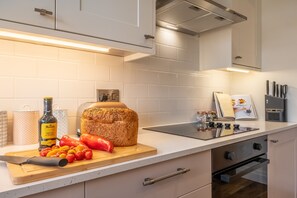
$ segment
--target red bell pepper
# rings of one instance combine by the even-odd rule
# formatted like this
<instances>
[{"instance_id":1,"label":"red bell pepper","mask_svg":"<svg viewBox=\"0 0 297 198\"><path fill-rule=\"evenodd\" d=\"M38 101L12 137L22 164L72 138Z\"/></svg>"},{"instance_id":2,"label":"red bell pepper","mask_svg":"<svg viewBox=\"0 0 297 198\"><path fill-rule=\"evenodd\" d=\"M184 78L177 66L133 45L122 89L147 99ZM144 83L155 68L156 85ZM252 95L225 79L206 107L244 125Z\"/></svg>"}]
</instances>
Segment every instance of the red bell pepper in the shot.
<instances>
[{"instance_id":1,"label":"red bell pepper","mask_svg":"<svg viewBox=\"0 0 297 198\"><path fill-rule=\"evenodd\" d=\"M112 153L114 147L112 142L99 136L95 135L85 134L81 134L80 139L81 143L82 142L90 148L93 149L107 151L111 153Z\"/></svg>"},{"instance_id":2,"label":"red bell pepper","mask_svg":"<svg viewBox=\"0 0 297 198\"><path fill-rule=\"evenodd\" d=\"M61 146L65 146L65 145L69 146L73 146L75 147L79 145L83 145L86 146L84 143L76 139L72 138L71 137L67 135L63 135L61 139L58 141L60 141L59 144Z\"/></svg>"}]
</instances>

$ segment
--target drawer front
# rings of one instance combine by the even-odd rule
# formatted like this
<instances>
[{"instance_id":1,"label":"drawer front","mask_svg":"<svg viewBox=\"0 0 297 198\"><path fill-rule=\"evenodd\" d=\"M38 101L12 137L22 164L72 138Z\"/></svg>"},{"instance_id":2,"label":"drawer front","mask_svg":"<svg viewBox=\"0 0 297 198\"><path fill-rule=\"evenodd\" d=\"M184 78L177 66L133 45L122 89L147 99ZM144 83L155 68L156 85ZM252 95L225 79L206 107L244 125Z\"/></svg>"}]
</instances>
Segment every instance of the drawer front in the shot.
<instances>
[{"instance_id":1,"label":"drawer front","mask_svg":"<svg viewBox=\"0 0 297 198\"><path fill-rule=\"evenodd\" d=\"M154 198L160 197L165 198L178 197L186 194L206 185L211 183L211 162L210 151L207 151L171 160L125 172L86 182L85 187L86 198L94 198L99 196L107 198L112 198L117 196L126 197L131 197ZM146 178L158 179L170 175L176 175L163 180L162 180L151 185L143 186L143 183ZM183 174L175 174L178 168L183 168L190 169L190 171Z\"/></svg>"},{"instance_id":2,"label":"drawer front","mask_svg":"<svg viewBox=\"0 0 297 198\"><path fill-rule=\"evenodd\" d=\"M69 186L67 186L52 190L36 194L23 197L24 198L84 198L84 183L80 183Z\"/></svg>"},{"instance_id":3,"label":"drawer front","mask_svg":"<svg viewBox=\"0 0 297 198\"><path fill-rule=\"evenodd\" d=\"M211 184L208 184L208 185L193 191L189 193L179 197L177 198L211 198L211 189L212 191L211 187Z\"/></svg>"}]
</instances>

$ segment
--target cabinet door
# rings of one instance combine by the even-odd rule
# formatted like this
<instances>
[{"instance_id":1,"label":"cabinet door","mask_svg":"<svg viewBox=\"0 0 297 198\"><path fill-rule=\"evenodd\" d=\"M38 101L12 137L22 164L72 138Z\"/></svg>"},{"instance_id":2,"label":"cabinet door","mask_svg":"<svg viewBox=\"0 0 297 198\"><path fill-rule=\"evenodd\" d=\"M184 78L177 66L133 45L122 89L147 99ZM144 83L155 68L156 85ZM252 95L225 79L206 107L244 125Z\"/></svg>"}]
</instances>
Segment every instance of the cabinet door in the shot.
<instances>
[{"instance_id":1,"label":"cabinet door","mask_svg":"<svg viewBox=\"0 0 297 198\"><path fill-rule=\"evenodd\" d=\"M36 0L1 0L0 3L0 19L15 22L44 27L54 29L55 27L55 1L53 0L44 0L40 1ZM34 10L37 9L43 9L47 11L49 11L43 15L40 14L40 12Z\"/></svg>"},{"instance_id":2,"label":"cabinet door","mask_svg":"<svg viewBox=\"0 0 297 198\"><path fill-rule=\"evenodd\" d=\"M291 198L295 198L297 194L297 189L296 191L297 185L296 181L297 179L297 172L296 168L297 162L297 129L292 129L287 131L271 135L268 136L268 157L270 160L268 167L268 198L277 198L282 197Z\"/></svg>"},{"instance_id":3,"label":"cabinet door","mask_svg":"<svg viewBox=\"0 0 297 198\"><path fill-rule=\"evenodd\" d=\"M246 16L247 16L247 20L233 25L232 28L232 58L233 64L235 64L252 67L259 68L259 55L260 51L259 46L260 42L259 35L259 26L258 22L260 16L258 16L259 8L259 2L261 1L255 0L232 0L232 9Z\"/></svg>"},{"instance_id":4,"label":"cabinet door","mask_svg":"<svg viewBox=\"0 0 297 198\"><path fill-rule=\"evenodd\" d=\"M86 198L96 198L99 196L106 198L124 197L155 198L174 198L185 195L211 183L211 164L210 151L204 152L172 160L125 172L89 181L85 183L85 192ZM150 178L157 179L163 176L167 176L177 172L177 168L188 168L191 170L183 174L176 175L154 183L150 185L144 186L143 185L145 178ZM208 192L205 194L211 195L211 188L203 189L203 193Z\"/></svg>"},{"instance_id":5,"label":"cabinet door","mask_svg":"<svg viewBox=\"0 0 297 198\"><path fill-rule=\"evenodd\" d=\"M84 183L80 183L69 186L67 186L60 188L36 194L24 197L25 198L84 198Z\"/></svg>"},{"instance_id":6,"label":"cabinet door","mask_svg":"<svg viewBox=\"0 0 297 198\"><path fill-rule=\"evenodd\" d=\"M152 39L146 39L144 35L154 35L155 23L155 0L127 0L123 1L115 0L59 0L57 3L57 29L59 30L76 33L119 42L152 48L153 47L153 43Z\"/></svg>"}]
</instances>

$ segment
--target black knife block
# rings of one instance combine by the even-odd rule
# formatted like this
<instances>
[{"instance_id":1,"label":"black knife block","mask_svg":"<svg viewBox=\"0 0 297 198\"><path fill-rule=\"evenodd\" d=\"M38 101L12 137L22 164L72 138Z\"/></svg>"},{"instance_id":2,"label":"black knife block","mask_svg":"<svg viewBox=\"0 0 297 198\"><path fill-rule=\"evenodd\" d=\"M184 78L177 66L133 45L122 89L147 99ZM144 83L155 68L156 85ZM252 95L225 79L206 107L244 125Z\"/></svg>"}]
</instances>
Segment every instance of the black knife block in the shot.
<instances>
[{"instance_id":1,"label":"black knife block","mask_svg":"<svg viewBox=\"0 0 297 198\"><path fill-rule=\"evenodd\" d=\"M265 119L266 121L285 122L287 121L287 101L285 98L281 98L268 95L265 95Z\"/></svg>"}]
</instances>

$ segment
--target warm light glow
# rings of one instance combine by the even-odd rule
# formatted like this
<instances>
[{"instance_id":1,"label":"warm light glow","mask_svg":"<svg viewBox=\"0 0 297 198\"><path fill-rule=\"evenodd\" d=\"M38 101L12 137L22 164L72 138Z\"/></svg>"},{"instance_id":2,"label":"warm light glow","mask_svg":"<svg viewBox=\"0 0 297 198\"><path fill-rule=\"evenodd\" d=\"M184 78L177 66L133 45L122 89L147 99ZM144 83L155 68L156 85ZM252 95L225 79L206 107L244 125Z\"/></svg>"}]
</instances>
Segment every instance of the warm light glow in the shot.
<instances>
[{"instance_id":1,"label":"warm light glow","mask_svg":"<svg viewBox=\"0 0 297 198\"><path fill-rule=\"evenodd\" d=\"M16 33L5 31L0 31L0 37L2 38L6 38L19 39L19 40L35 42L43 44L47 44L64 47L75 48L79 49L96 51L101 52L105 52L105 53L109 52L109 49L108 48L104 48L91 45L84 44L67 41L60 40L56 39L42 37L29 35L26 34Z\"/></svg>"},{"instance_id":2,"label":"warm light glow","mask_svg":"<svg viewBox=\"0 0 297 198\"><path fill-rule=\"evenodd\" d=\"M236 68L229 68L225 69L228 71L237 72L245 73L249 73L249 70L242 69Z\"/></svg>"},{"instance_id":3,"label":"warm light glow","mask_svg":"<svg viewBox=\"0 0 297 198\"><path fill-rule=\"evenodd\" d=\"M178 28L176 26L172 25L166 25L166 27L170 29L177 30Z\"/></svg>"}]
</instances>

